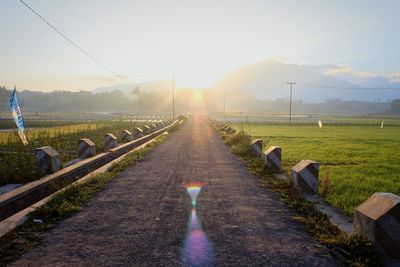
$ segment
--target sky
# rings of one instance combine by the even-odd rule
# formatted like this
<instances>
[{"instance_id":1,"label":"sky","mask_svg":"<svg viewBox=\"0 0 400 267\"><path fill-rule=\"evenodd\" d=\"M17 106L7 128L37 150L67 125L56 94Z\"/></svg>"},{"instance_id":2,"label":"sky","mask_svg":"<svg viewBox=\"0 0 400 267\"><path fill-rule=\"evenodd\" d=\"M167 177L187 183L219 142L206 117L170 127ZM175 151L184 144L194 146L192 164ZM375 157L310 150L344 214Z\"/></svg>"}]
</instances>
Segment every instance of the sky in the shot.
<instances>
[{"instance_id":1,"label":"sky","mask_svg":"<svg viewBox=\"0 0 400 267\"><path fill-rule=\"evenodd\" d=\"M153 0L23 0L81 47L124 79L119 79L95 63L62 38L25 7L19 0L0 0L0 85L36 90L91 90L97 87L121 83L171 79L174 74L178 85L200 88L209 86L229 72L244 65L251 64L274 58L300 64L336 64L357 72L377 73L384 74L400 72L400 36L398 28L400 24L400 1L394 0L371 1L367 0L309 0L299 1L237 0L203 1Z\"/></svg>"}]
</instances>

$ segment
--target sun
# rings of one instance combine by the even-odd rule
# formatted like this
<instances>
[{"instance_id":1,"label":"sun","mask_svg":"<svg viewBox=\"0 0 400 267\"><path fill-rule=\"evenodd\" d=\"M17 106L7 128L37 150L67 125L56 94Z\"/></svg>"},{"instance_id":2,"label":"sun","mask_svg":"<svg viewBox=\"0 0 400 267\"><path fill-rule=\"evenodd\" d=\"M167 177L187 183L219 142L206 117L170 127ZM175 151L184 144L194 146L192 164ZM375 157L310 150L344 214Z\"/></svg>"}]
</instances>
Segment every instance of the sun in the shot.
<instances>
[{"instance_id":1,"label":"sun","mask_svg":"<svg viewBox=\"0 0 400 267\"><path fill-rule=\"evenodd\" d=\"M202 102L203 98L203 96L202 91L198 90L196 92L195 90L193 97L194 101L196 104L200 104Z\"/></svg>"}]
</instances>

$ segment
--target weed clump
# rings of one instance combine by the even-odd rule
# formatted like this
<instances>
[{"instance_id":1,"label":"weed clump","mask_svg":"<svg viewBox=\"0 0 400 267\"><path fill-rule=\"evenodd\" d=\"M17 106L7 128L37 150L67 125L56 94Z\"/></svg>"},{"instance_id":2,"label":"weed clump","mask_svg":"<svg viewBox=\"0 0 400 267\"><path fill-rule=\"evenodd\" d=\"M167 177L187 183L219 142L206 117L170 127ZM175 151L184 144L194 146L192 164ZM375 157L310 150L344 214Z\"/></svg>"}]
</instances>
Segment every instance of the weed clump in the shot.
<instances>
[{"instance_id":1,"label":"weed clump","mask_svg":"<svg viewBox=\"0 0 400 267\"><path fill-rule=\"evenodd\" d=\"M250 139L251 141L250 136L246 135L244 131L240 131L233 135L225 135L225 143L230 146L233 152L234 153L241 156L245 156L251 154Z\"/></svg>"},{"instance_id":2,"label":"weed clump","mask_svg":"<svg viewBox=\"0 0 400 267\"><path fill-rule=\"evenodd\" d=\"M330 177L330 168L326 169L324 175L323 174L320 178L320 193L323 198L326 198L329 194L331 191L332 183Z\"/></svg>"}]
</instances>

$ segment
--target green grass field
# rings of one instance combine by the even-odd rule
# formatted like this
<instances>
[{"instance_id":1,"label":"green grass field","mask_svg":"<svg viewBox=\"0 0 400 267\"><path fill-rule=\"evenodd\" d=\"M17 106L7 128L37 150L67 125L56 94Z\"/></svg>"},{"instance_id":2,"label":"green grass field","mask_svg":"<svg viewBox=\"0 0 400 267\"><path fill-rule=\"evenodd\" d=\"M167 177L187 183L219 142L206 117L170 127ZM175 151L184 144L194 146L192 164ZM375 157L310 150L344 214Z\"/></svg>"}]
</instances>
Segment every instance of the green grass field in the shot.
<instances>
[{"instance_id":1,"label":"green grass field","mask_svg":"<svg viewBox=\"0 0 400 267\"><path fill-rule=\"evenodd\" d=\"M375 123L371 125L356 125L326 125L321 129L315 124L295 124L291 126L286 124L274 124L263 122L265 123L230 123L237 129L243 129L254 138L262 138L266 148L273 145L282 146L282 167L287 174L293 166L302 159L311 159L321 163L320 178L328 176L331 183L326 198L330 203L350 214L354 211L354 208L376 192L390 192L400 195L400 126L386 126L382 129Z\"/></svg>"}]
</instances>

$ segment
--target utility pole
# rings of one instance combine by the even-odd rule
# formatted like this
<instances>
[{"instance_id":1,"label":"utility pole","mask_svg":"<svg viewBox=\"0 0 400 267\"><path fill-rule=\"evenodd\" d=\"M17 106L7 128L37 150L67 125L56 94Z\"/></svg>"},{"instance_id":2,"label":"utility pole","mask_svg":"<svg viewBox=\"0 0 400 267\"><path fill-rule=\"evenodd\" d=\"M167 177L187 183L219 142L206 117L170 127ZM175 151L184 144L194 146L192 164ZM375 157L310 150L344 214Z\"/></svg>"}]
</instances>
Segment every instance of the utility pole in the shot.
<instances>
[{"instance_id":1,"label":"utility pole","mask_svg":"<svg viewBox=\"0 0 400 267\"><path fill-rule=\"evenodd\" d=\"M185 115L187 115L187 98L188 90L186 90L185 93Z\"/></svg>"},{"instance_id":2,"label":"utility pole","mask_svg":"<svg viewBox=\"0 0 400 267\"><path fill-rule=\"evenodd\" d=\"M226 112L226 101L225 103L226 99L226 95L225 90L224 88L223 95L223 112L225 116Z\"/></svg>"},{"instance_id":3,"label":"utility pole","mask_svg":"<svg viewBox=\"0 0 400 267\"><path fill-rule=\"evenodd\" d=\"M288 85L290 85L290 106L289 121L291 125L292 123L292 86L296 84L296 82L287 82Z\"/></svg>"},{"instance_id":4,"label":"utility pole","mask_svg":"<svg viewBox=\"0 0 400 267\"><path fill-rule=\"evenodd\" d=\"M173 85L172 87L173 91L172 96L172 105L173 121L175 117L175 99L174 95L175 91L174 93L175 89L175 78L173 75L173 82L172 80Z\"/></svg>"}]
</instances>

